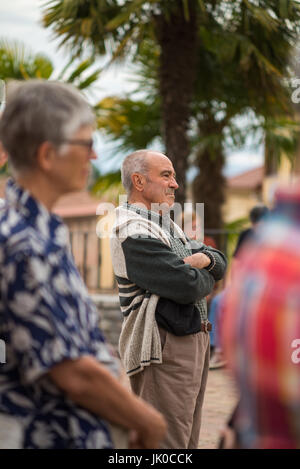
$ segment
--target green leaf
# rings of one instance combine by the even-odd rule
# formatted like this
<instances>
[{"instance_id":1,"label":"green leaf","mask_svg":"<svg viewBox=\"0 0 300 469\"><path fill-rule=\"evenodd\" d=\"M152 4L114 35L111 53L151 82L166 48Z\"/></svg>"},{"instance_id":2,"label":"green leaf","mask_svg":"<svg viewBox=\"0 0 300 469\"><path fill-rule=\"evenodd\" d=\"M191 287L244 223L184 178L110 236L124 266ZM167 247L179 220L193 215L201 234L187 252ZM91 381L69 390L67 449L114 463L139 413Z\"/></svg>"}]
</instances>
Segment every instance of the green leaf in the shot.
<instances>
[{"instance_id":1,"label":"green leaf","mask_svg":"<svg viewBox=\"0 0 300 469\"><path fill-rule=\"evenodd\" d=\"M50 60L42 54L34 55L30 49L26 47L22 42L13 40L0 39L0 76L4 79L11 79L22 80L32 78L41 78L48 79L51 75L53 70L53 66Z\"/></svg>"},{"instance_id":2,"label":"green leaf","mask_svg":"<svg viewBox=\"0 0 300 469\"><path fill-rule=\"evenodd\" d=\"M118 188L121 184L121 174L120 170L115 172L111 172L104 175L99 176L93 185L91 189L91 192L95 195L100 195L104 193L109 189L114 188L112 187Z\"/></svg>"},{"instance_id":3,"label":"green leaf","mask_svg":"<svg viewBox=\"0 0 300 469\"><path fill-rule=\"evenodd\" d=\"M99 71L97 71L93 73L83 81L81 82L77 85L80 90L85 89L87 88L99 78Z\"/></svg>"},{"instance_id":4,"label":"green leaf","mask_svg":"<svg viewBox=\"0 0 300 469\"><path fill-rule=\"evenodd\" d=\"M72 83L78 77L86 70L91 66L92 62L93 61L89 58L80 63L76 68L71 74L67 80L67 81Z\"/></svg>"},{"instance_id":5,"label":"green leaf","mask_svg":"<svg viewBox=\"0 0 300 469\"><path fill-rule=\"evenodd\" d=\"M52 64L45 56L41 55L37 55L34 60L33 65L36 71L36 75L38 78L49 79L52 74L54 69Z\"/></svg>"},{"instance_id":6,"label":"green leaf","mask_svg":"<svg viewBox=\"0 0 300 469\"><path fill-rule=\"evenodd\" d=\"M278 0L279 2L279 14L281 18L285 18L288 17L289 7L291 2L289 1L291 0Z\"/></svg>"},{"instance_id":7,"label":"green leaf","mask_svg":"<svg viewBox=\"0 0 300 469\"><path fill-rule=\"evenodd\" d=\"M205 4L203 0L198 0L198 2L200 9L202 12L206 12Z\"/></svg>"},{"instance_id":8,"label":"green leaf","mask_svg":"<svg viewBox=\"0 0 300 469\"><path fill-rule=\"evenodd\" d=\"M105 27L107 31L111 31L116 29L120 26L127 22L132 14L133 13L140 13L140 10L144 3L145 3L144 0L134 0L129 3L131 4L126 3L123 7L123 11L118 15L110 21L107 23Z\"/></svg>"}]
</instances>

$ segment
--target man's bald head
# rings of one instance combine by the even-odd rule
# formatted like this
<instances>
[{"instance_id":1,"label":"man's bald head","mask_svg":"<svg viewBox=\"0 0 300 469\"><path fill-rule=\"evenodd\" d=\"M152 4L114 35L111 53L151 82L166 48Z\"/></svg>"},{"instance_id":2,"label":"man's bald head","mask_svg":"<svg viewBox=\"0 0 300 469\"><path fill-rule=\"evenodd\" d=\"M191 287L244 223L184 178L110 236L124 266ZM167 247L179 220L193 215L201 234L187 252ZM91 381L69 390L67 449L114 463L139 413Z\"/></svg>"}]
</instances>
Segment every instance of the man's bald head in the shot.
<instances>
[{"instance_id":1,"label":"man's bald head","mask_svg":"<svg viewBox=\"0 0 300 469\"><path fill-rule=\"evenodd\" d=\"M121 175L123 186L129 196L133 188L132 181L132 174L139 173L145 176L148 174L151 165L155 163L155 159L163 157L168 159L166 156L159 152L154 151L146 149L142 149L134 152L129 155L124 159L121 170Z\"/></svg>"}]
</instances>

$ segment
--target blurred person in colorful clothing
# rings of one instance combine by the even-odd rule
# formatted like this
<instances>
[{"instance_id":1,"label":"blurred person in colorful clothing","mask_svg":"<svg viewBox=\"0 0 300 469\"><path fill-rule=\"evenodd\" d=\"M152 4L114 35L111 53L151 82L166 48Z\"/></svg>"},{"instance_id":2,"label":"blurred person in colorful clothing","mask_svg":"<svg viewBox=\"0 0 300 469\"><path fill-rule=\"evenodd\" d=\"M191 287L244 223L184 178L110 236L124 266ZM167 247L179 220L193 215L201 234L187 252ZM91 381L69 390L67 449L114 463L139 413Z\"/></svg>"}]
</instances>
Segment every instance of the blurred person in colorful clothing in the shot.
<instances>
[{"instance_id":1,"label":"blurred person in colorful clothing","mask_svg":"<svg viewBox=\"0 0 300 469\"><path fill-rule=\"evenodd\" d=\"M239 262L233 273L232 283L225 298L222 326L222 335L225 354L235 377L240 394L240 401L225 433L225 438L229 434L232 440L230 447L249 448L300 448L300 248L300 184L294 190L278 191L276 205L273 212L257 232L255 238L244 244L239 255ZM222 448L227 446L224 440Z\"/></svg>"},{"instance_id":2,"label":"blurred person in colorful clothing","mask_svg":"<svg viewBox=\"0 0 300 469\"><path fill-rule=\"evenodd\" d=\"M222 349L220 335L220 327L222 323L223 303L225 294L225 290L217 293L212 299L210 305L209 316L213 326L210 335L211 343L213 350L209 368L212 369L216 369L223 368L227 363ZM251 227L244 230L240 233L233 256L231 268L232 273L238 263L239 255L243 246L254 238L257 231L267 217L269 210L265 205L260 204L253 207L249 213L249 218L251 222Z\"/></svg>"},{"instance_id":3,"label":"blurred person in colorful clothing","mask_svg":"<svg viewBox=\"0 0 300 469\"><path fill-rule=\"evenodd\" d=\"M14 179L9 180L6 191L6 203L0 214L0 337L6 344L6 363L0 365L0 448L45 448L49 449L70 448L115 448L114 436L124 434L124 448L128 432L131 448L156 448L165 434L166 424L158 412L128 391L119 381L121 368L100 330L98 312L91 300L76 267L70 250L68 231L61 219L52 213L52 208L59 197L66 193L82 189L86 184L91 160L96 158L93 145L94 114L80 93L71 86L38 80L13 85L8 97L6 108L0 120L0 139L9 159Z\"/></svg>"}]
</instances>

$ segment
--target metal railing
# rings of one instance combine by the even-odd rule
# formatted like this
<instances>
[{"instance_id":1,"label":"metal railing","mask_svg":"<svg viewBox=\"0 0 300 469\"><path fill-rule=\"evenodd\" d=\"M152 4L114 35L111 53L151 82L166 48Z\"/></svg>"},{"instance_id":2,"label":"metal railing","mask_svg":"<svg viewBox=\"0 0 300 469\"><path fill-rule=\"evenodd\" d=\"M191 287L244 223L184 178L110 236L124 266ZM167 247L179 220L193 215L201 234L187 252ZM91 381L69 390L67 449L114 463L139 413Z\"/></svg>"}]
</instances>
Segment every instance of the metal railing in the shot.
<instances>
[{"instance_id":1,"label":"metal railing","mask_svg":"<svg viewBox=\"0 0 300 469\"><path fill-rule=\"evenodd\" d=\"M224 253L226 257L228 257L233 253L231 252L235 246L236 242L241 231L234 230L214 229L208 229L204 231L205 235L210 236L217 240L217 249L218 249Z\"/></svg>"}]
</instances>

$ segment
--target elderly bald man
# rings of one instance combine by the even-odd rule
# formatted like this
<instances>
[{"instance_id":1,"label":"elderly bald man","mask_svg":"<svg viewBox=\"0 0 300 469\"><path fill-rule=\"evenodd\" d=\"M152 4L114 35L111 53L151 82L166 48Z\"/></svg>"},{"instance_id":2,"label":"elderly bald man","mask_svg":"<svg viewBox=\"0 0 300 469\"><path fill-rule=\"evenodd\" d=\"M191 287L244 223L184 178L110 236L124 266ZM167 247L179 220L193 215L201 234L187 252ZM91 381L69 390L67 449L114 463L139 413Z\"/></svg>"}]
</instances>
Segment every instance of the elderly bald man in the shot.
<instances>
[{"instance_id":1,"label":"elderly bald man","mask_svg":"<svg viewBox=\"0 0 300 469\"><path fill-rule=\"evenodd\" d=\"M0 215L0 298L0 338L6 342L6 363L0 366L0 448L115 448L114 435L120 434L120 428L130 432L130 445L136 448L156 448L165 433L165 422L159 413L120 384L120 365L100 331L98 313L90 298L76 267L70 250L67 230L61 219L52 212L53 206L61 195L83 188L87 181L91 160L96 158L93 145L94 114L82 95L71 86L37 80L15 85L8 94L7 105L0 120L0 139L9 159L13 175L6 189L6 204Z\"/></svg>"},{"instance_id":2,"label":"elderly bald man","mask_svg":"<svg viewBox=\"0 0 300 469\"><path fill-rule=\"evenodd\" d=\"M128 195L128 203L116 208L116 220L111 237L111 248L113 264L119 288L120 303L124 318L119 347L121 356L134 392L150 403L164 415L168 424L168 433L162 444L162 448L198 448L202 405L206 385L209 361L209 335L210 325L207 319L206 297L212 290L216 281L223 277L227 265L223 253L202 244L192 249L188 239L177 225L172 222L168 213L175 201L175 192L178 187L172 162L163 153L141 150L130 154L124 161L122 168L122 181Z\"/></svg>"}]
</instances>

